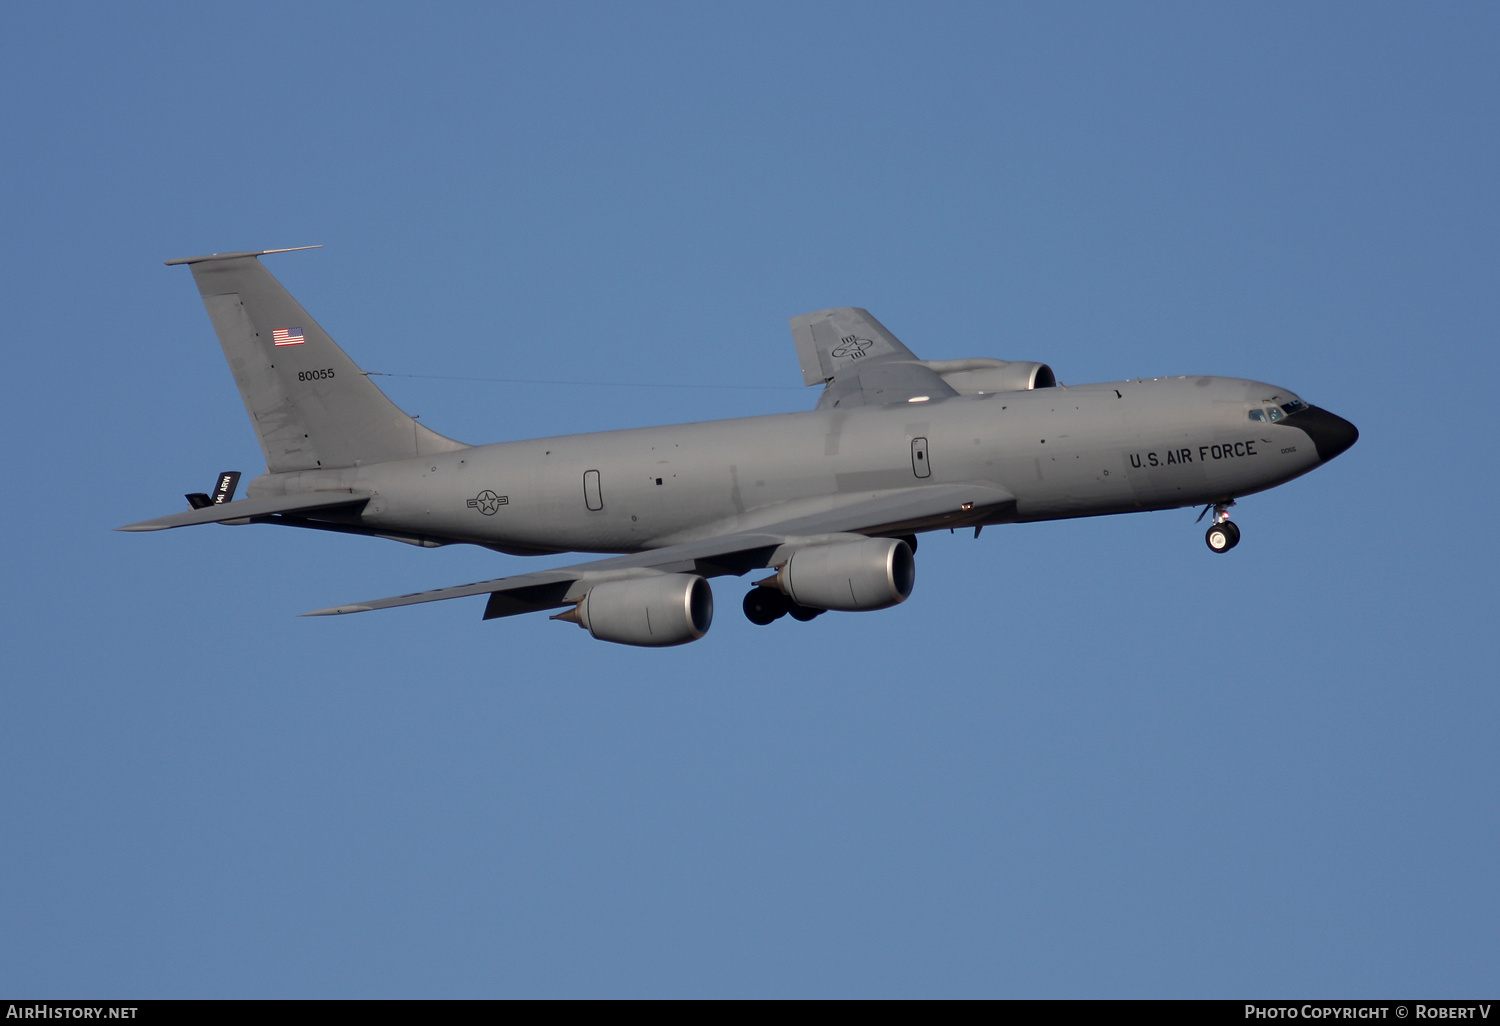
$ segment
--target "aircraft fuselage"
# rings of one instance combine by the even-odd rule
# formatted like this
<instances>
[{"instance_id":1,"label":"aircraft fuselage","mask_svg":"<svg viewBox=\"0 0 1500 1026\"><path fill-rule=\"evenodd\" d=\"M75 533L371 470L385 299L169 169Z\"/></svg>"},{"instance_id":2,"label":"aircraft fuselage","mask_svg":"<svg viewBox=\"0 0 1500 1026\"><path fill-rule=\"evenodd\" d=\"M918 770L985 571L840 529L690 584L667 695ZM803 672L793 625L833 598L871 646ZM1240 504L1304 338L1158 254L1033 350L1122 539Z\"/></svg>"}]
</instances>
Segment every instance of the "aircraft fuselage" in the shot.
<instances>
[{"instance_id":1,"label":"aircraft fuselage","mask_svg":"<svg viewBox=\"0 0 1500 1026\"><path fill-rule=\"evenodd\" d=\"M635 552L751 528L800 510L813 513L858 496L928 484L987 483L1017 497L1011 521L1033 521L1208 504L1270 488L1309 471L1327 457L1295 416L1276 422L1250 420L1249 411L1293 393L1264 383L1224 377L1188 376L1008 392L884 406L866 406L505 442L365 467L268 475L251 484L252 497L345 487L375 493L357 521L372 529L480 543L518 552ZM1301 418L1334 417L1313 408Z\"/></svg>"},{"instance_id":2,"label":"aircraft fuselage","mask_svg":"<svg viewBox=\"0 0 1500 1026\"><path fill-rule=\"evenodd\" d=\"M426 546L468 542L520 555L577 551L612 555L471 583L332 606L306 615L337 615L484 595L486 620L552 609L599 640L657 648L703 638L714 617L709 578L769 570L742 598L742 609L752 624L882 609L907 600L914 586L916 533L934 530L1204 505L1214 510L1203 540L1215 554L1235 549L1242 534L1228 513L1237 498L1296 478L1352 446L1359 434L1352 424L1272 385L1235 378L1192 376L1062 387L1046 363L978 357L923 361L863 307L833 307L789 319L804 384L823 388L814 411L471 446L434 431L399 409L260 263L266 250L177 258L192 274L266 459L267 473L250 483L246 500L233 499L239 472L221 472L212 493L185 492L190 509L119 527L134 533L208 524L273 524L378 537Z\"/></svg>"}]
</instances>

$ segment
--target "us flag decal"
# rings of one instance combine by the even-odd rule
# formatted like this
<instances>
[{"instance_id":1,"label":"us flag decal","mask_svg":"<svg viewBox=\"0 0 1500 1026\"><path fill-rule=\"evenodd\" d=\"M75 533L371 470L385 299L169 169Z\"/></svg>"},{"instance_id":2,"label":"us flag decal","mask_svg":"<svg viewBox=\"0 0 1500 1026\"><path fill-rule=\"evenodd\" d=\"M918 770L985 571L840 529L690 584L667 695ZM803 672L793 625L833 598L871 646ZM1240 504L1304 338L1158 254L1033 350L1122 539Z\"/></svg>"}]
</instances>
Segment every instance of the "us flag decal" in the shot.
<instances>
[{"instance_id":1,"label":"us flag decal","mask_svg":"<svg viewBox=\"0 0 1500 1026\"><path fill-rule=\"evenodd\" d=\"M285 346L300 345L305 343L305 338L301 327L294 327L290 328L273 328L273 344L278 347Z\"/></svg>"}]
</instances>

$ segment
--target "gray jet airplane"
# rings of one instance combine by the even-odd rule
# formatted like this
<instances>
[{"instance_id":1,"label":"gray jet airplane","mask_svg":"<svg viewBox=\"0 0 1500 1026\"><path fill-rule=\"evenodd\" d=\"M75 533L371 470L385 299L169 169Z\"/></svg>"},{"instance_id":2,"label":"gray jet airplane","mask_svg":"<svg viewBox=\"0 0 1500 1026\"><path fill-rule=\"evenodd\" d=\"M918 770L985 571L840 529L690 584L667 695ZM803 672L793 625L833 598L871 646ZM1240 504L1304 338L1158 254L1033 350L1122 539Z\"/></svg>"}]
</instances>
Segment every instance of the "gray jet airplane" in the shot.
<instances>
[{"instance_id":1,"label":"gray jet airplane","mask_svg":"<svg viewBox=\"0 0 1500 1026\"><path fill-rule=\"evenodd\" d=\"M742 604L748 619L763 626L787 614L804 622L828 610L873 611L903 602L912 592L919 532L990 525L1200 506L1214 513L1205 538L1211 551L1225 554L1241 539L1228 511L1236 499L1290 481L1347 450L1359 437L1355 426L1277 386L1235 378L1188 376L1063 387L1046 364L992 359L920 360L863 309L836 308L794 317L790 324L806 385L824 387L814 411L469 446L436 433L397 409L260 263L272 250L169 259L190 267L266 457L266 473L249 482L246 500L233 500L239 473L222 474L214 492L187 495L191 510L119 528L142 532L208 523L284 525L385 538L422 546L471 543L509 554L614 553L608 558L437 590L341 605L304 615L336 615L470 596L486 596L484 619L552 609L601 640L641 646L671 646L702 638L713 620L710 577L772 571L752 585Z\"/></svg>"}]
</instances>

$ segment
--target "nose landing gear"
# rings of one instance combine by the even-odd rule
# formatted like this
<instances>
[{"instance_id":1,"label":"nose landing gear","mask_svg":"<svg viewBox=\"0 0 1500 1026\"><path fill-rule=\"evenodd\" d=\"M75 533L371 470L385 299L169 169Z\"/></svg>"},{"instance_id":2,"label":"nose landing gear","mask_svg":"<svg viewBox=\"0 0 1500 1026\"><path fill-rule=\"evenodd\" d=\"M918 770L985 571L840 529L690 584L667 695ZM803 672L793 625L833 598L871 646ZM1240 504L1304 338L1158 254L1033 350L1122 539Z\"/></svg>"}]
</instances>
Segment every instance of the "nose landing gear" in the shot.
<instances>
[{"instance_id":1,"label":"nose landing gear","mask_svg":"<svg viewBox=\"0 0 1500 1026\"><path fill-rule=\"evenodd\" d=\"M1211 551L1222 554L1227 552L1239 543L1241 535L1239 528L1230 520L1228 511L1235 503L1231 500L1213 504L1214 518L1205 535L1205 540ZM1208 513L1208 507L1205 507L1204 513Z\"/></svg>"},{"instance_id":2,"label":"nose landing gear","mask_svg":"<svg viewBox=\"0 0 1500 1026\"><path fill-rule=\"evenodd\" d=\"M1240 532L1237 526L1231 521L1227 520L1210 526L1206 534L1206 543L1211 550L1216 553L1224 553L1235 547L1240 539Z\"/></svg>"}]
</instances>

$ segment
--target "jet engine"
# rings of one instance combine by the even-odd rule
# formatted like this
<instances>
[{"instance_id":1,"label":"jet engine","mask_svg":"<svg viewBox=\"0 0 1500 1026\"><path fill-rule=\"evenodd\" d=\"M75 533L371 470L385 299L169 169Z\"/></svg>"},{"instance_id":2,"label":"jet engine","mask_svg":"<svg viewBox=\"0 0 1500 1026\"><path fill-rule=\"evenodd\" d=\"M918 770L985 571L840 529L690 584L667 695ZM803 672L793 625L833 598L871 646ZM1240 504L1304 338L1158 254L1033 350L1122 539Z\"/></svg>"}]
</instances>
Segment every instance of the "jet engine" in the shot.
<instances>
[{"instance_id":1,"label":"jet engine","mask_svg":"<svg viewBox=\"0 0 1500 1026\"><path fill-rule=\"evenodd\" d=\"M920 361L923 365L939 374L947 384L961 395L977 395L990 393L1055 387L1057 383L1054 373L1049 366L1043 363L1022 361L1004 361L987 358L966 359L942 361Z\"/></svg>"},{"instance_id":2,"label":"jet engine","mask_svg":"<svg viewBox=\"0 0 1500 1026\"><path fill-rule=\"evenodd\" d=\"M598 640L647 647L661 647L677 645L700 639L707 633L713 618L713 593L704 578L685 574L663 574L654 576L605 582L591 588L575 608L554 618L577 623Z\"/></svg>"},{"instance_id":3,"label":"jet engine","mask_svg":"<svg viewBox=\"0 0 1500 1026\"><path fill-rule=\"evenodd\" d=\"M865 540L812 546L798 549L770 582L799 605L819 609L858 611L883 609L903 602L910 594L914 585L915 567L911 547L901 539L874 538Z\"/></svg>"}]
</instances>

